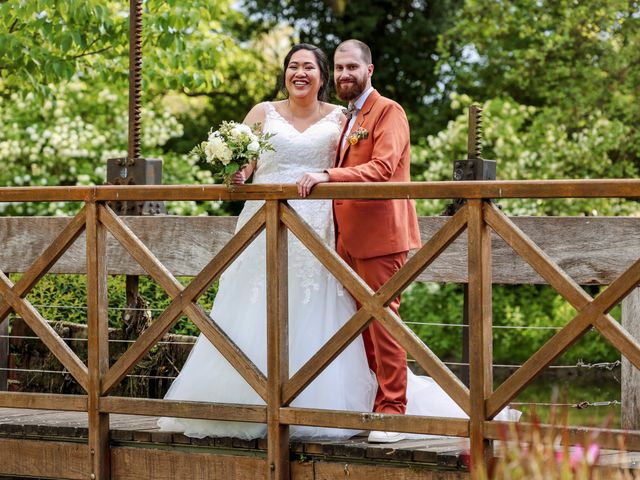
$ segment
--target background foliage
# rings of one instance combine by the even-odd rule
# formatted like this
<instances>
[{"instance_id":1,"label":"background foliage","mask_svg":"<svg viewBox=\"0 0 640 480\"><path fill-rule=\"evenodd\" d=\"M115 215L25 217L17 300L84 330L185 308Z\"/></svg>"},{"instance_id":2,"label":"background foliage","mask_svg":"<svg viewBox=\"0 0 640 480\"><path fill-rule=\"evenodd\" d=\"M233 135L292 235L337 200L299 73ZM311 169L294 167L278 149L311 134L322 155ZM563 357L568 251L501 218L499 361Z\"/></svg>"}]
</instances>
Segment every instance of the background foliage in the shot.
<instances>
[{"instance_id":1,"label":"background foliage","mask_svg":"<svg viewBox=\"0 0 640 480\"><path fill-rule=\"evenodd\" d=\"M405 106L412 128L412 175L415 180L449 180L453 160L466 157L466 108L474 101L484 106L484 157L497 159L499 179L634 178L640 169L640 125L639 79L640 2L623 0L453 0L434 1L260 0L167 1L147 0L143 11L143 155L164 159L164 183L211 183L210 173L185 154L222 120L240 120L253 104L279 96L279 63L291 44L297 40L314 42L331 54L338 42L355 36L371 46L375 62L374 86ZM127 154L128 2L87 0L0 0L0 181L0 185L80 185L104 183L106 159ZM495 287L495 325L563 325L573 316L563 301L545 286ZM454 285L417 285L403 296L402 316L408 321L457 324L461 318L461 287ZM638 202L604 200L561 201L505 200L501 206L511 215L639 215ZM496 330L494 353L497 361L519 361L550 335L548 331ZM417 331L442 358L459 357L459 328L416 326ZM580 358L601 362L618 355L593 335L567 354L567 363ZM168 205L172 214L225 214L238 212L239 205L210 203L174 202ZM1 204L2 214L61 214L73 212L78 206L66 204ZM75 291L77 280L62 276L44 283L38 302L67 302L66 292ZM446 202L421 202L420 214L440 214ZM163 301L152 285L143 284L142 292L161 305ZM116 281L110 286L114 299L122 295L122 285Z\"/></svg>"}]
</instances>

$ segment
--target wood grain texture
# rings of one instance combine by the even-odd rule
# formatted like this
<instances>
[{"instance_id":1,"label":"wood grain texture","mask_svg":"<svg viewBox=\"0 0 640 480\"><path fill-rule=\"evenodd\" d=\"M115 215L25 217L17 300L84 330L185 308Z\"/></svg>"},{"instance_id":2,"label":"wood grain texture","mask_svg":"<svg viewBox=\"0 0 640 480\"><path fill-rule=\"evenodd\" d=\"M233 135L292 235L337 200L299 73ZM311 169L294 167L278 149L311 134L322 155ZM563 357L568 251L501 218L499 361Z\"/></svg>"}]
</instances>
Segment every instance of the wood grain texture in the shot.
<instances>
[{"instance_id":1,"label":"wood grain texture","mask_svg":"<svg viewBox=\"0 0 640 480\"><path fill-rule=\"evenodd\" d=\"M636 260L640 251L640 217L513 217L512 221L578 284L609 284ZM153 217L122 217L123 221L173 275L195 276L233 235L236 217L189 217L157 216ZM24 272L71 219L62 217L0 217L0 242L3 246L0 256L0 270L7 272ZM497 235L493 235L493 282L510 284L527 283L544 283L543 279L521 259ZM466 250L466 237L464 234L454 242L418 277L418 281L452 282L463 283L467 281ZM110 234L108 240L108 257L109 273L144 275L144 270ZM51 268L52 273L85 273L84 240L79 239ZM423 245L448 221L448 217L421 217L419 221Z\"/></svg>"},{"instance_id":2,"label":"wood grain texture","mask_svg":"<svg viewBox=\"0 0 640 480\"><path fill-rule=\"evenodd\" d=\"M19 439L12 439L0 438L0 470L3 475L22 477L50 478L76 480L86 479L90 478L89 447L84 444L65 442Z\"/></svg>"},{"instance_id":3,"label":"wood grain texture","mask_svg":"<svg viewBox=\"0 0 640 480\"><path fill-rule=\"evenodd\" d=\"M317 410L302 408L286 407L281 409L281 419L288 424L309 426L318 425L328 427L350 428L356 430L383 430L463 437L468 436L469 428L469 420L438 417L426 417L414 415L400 415L362 412L364 413L330 410Z\"/></svg>"},{"instance_id":4,"label":"wood grain texture","mask_svg":"<svg viewBox=\"0 0 640 480\"><path fill-rule=\"evenodd\" d=\"M640 179L580 179L573 180L457 181L419 182L347 183L319 184L313 190L309 199L328 198L362 198L366 199L389 198L471 198L481 199L498 198L640 198ZM192 200L210 201L215 200L236 200L259 199L286 200L299 199L296 184L262 184L227 187L220 185L195 185L95 186L33 187L0 187L0 202L63 201Z\"/></svg>"},{"instance_id":5,"label":"wood grain texture","mask_svg":"<svg viewBox=\"0 0 640 480\"><path fill-rule=\"evenodd\" d=\"M72 395L58 394L38 393L16 392L0 392L0 408L46 409L68 411L87 411L87 396L83 395Z\"/></svg>"},{"instance_id":6,"label":"wood grain texture","mask_svg":"<svg viewBox=\"0 0 640 480\"><path fill-rule=\"evenodd\" d=\"M630 430L640 430L640 369L636 368L623 354L622 359L621 382L621 422L622 428ZM636 341L640 342L640 288L635 288L622 302L622 327L634 337Z\"/></svg>"},{"instance_id":7,"label":"wood grain texture","mask_svg":"<svg viewBox=\"0 0 640 480\"><path fill-rule=\"evenodd\" d=\"M90 203L85 205L86 211L87 302L88 346L88 425L90 457L92 467L91 471L92 479L99 480L108 480L110 476L109 413L100 412L100 397L102 380L109 368L109 334L106 253L106 229L98 218L98 204Z\"/></svg>"},{"instance_id":8,"label":"wood grain texture","mask_svg":"<svg viewBox=\"0 0 640 480\"><path fill-rule=\"evenodd\" d=\"M492 298L491 267L492 259L490 230L484 220L483 202L471 199L468 203L468 258L469 272L468 295L469 341L470 415L470 440L472 475L477 475L481 468L487 467L491 455L490 446L484 435L484 422L487 418L486 401L491 396L493 379L492 370Z\"/></svg>"},{"instance_id":9,"label":"wood grain texture","mask_svg":"<svg viewBox=\"0 0 640 480\"><path fill-rule=\"evenodd\" d=\"M280 217L280 204L276 201L266 201L266 276L269 280L267 284L267 363L268 367L267 438L267 475L270 480L286 480L290 479L289 442L289 426L280 421L280 408L283 404L283 387L289 377L288 314L288 232Z\"/></svg>"},{"instance_id":10,"label":"wood grain texture","mask_svg":"<svg viewBox=\"0 0 640 480\"><path fill-rule=\"evenodd\" d=\"M266 407L257 405L223 404L219 403L215 404L206 402L162 400L156 399L144 399L125 397L110 397L100 398L100 411L106 413L129 414L148 416L164 416L182 418L189 418L266 423Z\"/></svg>"},{"instance_id":11,"label":"wood grain texture","mask_svg":"<svg viewBox=\"0 0 640 480\"><path fill-rule=\"evenodd\" d=\"M219 455L212 455L207 452L200 453L126 447L115 447L112 453L112 480L150 480L202 479L219 480L244 479L261 480L266 479L266 462L264 458L245 456Z\"/></svg>"}]
</instances>

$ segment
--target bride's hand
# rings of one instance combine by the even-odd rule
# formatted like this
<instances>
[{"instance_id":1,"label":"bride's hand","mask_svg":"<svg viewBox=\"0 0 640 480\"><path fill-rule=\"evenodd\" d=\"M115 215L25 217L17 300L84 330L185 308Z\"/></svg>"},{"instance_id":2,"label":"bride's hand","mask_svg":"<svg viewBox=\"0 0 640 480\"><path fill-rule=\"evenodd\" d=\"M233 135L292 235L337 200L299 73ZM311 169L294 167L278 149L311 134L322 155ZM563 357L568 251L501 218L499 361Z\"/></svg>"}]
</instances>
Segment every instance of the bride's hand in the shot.
<instances>
[{"instance_id":1,"label":"bride's hand","mask_svg":"<svg viewBox=\"0 0 640 480\"><path fill-rule=\"evenodd\" d=\"M243 185L250 177L253 173L254 169L254 165L251 163L246 165L233 175L231 180L231 184L236 185Z\"/></svg>"},{"instance_id":2,"label":"bride's hand","mask_svg":"<svg viewBox=\"0 0 640 480\"><path fill-rule=\"evenodd\" d=\"M244 169L242 169L233 174L233 175L231 179L231 184L236 185L243 185L247 179L245 175Z\"/></svg>"}]
</instances>

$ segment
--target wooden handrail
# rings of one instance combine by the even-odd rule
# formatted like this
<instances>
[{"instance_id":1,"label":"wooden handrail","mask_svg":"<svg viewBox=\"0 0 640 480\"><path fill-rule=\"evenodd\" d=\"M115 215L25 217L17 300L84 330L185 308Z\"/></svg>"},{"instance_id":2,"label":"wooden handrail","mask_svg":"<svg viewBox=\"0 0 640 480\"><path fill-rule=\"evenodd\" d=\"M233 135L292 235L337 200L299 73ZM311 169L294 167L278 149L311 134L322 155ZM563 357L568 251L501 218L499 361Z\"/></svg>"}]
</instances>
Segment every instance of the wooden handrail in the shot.
<instances>
[{"instance_id":1,"label":"wooden handrail","mask_svg":"<svg viewBox=\"0 0 640 480\"><path fill-rule=\"evenodd\" d=\"M315 187L308 199L380 199L403 198L441 199L462 198L472 199L511 198L640 198L640 180L630 179L590 179L586 180L529 180L507 181L461 181L385 183L350 183L320 184ZM0 202L38 202L69 201L92 202L97 201L170 200L284 200L299 199L296 186L291 184L261 184L239 186L230 188L220 185L197 185L95 186L43 187L0 187Z\"/></svg>"},{"instance_id":2,"label":"wooden handrail","mask_svg":"<svg viewBox=\"0 0 640 480\"><path fill-rule=\"evenodd\" d=\"M96 479L108 476L108 414L112 412L152 414L157 401L119 399L105 396L183 313L189 317L268 404L264 407L227 405L208 408L202 417L215 418L228 414L239 420L266 419L268 430L268 472L282 479L287 477L289 424L350 427L359 421L376 429L388 425L397 430L470 436L474 463L478 466L485 458L487 441L495 436L491 419L549 364L593 326L640 369L640 344L608 315L609 310L640 283L640 262L638 258L615 278L604 293L593 299L498 208L485 200L495 198L640 198L640 180L560 180L552 181L432 182L318 185L310 199L466 198L467 206L446 222L381 290L373 292L315 233L285 201L299 198L295 185L252 185L230 188L219 186L129 186L0 188L0 202L77 201L86 203L82 211L42 253L22 280L15 285L0 271L1 315L16 309L87 391L87 397L75 397L72 409L85 408L89 413L89 440ZM288 404L350 343L374 316L469 415L469 420L415 418L291 408ZM266 200L266 205L206 264L189 285L184 288L150 249L104 203L116 200ZM578 311L575 317L494 392L492 382L491 330L492 232L496 233ZM468 390L388 307L389 302L415 279L466 230L469 292L471 386ZM287 231L292 231L363 306L291 379L288 374L287 317ZM265 228L266 232L268 285L268 376L264 376L196 303L199 296ZM170 305L110 369L107 363L106 320L107 234L108 230L172 299ZM87 368L48 325L33 306L23 298L80 235L85 229L88 284L89 364ZM62 402L60 396L1 394L0 405L59 408ZM180 416L197 413L199 405L186 405ZM169 407L162 407L162 414L170 414Z\"/></svg>"}]
</instances>

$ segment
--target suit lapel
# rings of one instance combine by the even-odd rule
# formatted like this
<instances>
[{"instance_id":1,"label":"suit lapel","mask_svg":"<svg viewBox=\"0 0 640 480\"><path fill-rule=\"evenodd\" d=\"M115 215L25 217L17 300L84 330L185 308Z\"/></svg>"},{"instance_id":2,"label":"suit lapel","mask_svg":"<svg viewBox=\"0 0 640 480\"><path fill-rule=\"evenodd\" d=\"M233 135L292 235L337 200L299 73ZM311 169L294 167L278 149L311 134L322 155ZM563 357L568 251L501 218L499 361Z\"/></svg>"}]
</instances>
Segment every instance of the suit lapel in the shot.
<instances>
[{"instance_id":1,"label":"suit lapel","mask_svg":"<svg viewBox=\"0 0 640 480\"><path fill-rule=\"evenodd\" d=\"M344 156L349 145L348 140L345 144L344 149L342 145L343 143L343 139L347 132L348 122L346 122L342 129L341 134L339 138L338 147L336 152L335 167L339 167L342 163Z\"/></svg>"},{"instance_id":2,"label":"suit lapel","mask_svg":"<svg viewBox=\"0 0 640 480\"><path fill-rule=\"evenodd\" d=\"M369 95L358 115L351 131L355 131L359 128L361 128L365 121L366 116L368 115L376 101L381 95L374 89ZM347 140L343 149L342 146L342 140L348 127L348 121L342 130L337 157L337 167L341 166L351 145Z\"/></svg>"}]
</instances>

